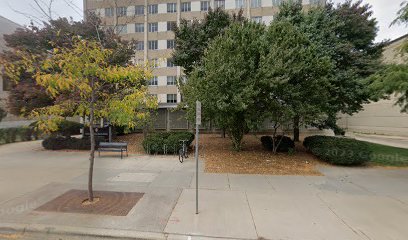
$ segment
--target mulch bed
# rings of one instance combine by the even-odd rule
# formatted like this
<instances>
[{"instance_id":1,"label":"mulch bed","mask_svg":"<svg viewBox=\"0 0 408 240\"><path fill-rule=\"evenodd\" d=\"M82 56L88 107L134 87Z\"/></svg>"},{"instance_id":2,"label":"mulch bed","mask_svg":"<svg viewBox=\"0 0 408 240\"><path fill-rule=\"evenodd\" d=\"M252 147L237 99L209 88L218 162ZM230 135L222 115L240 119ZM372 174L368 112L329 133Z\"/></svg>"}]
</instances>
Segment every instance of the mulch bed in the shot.
<instances>
[{"instance_id":1,"label":"mulch bed","mask_svg":"<svg viewBox=\"0 0 408 240\"><path fill-rule=\"evenodd\" d=\"M233 151L231 147L231 140L227 137L222 139L219 134L200 134L200 154L205 161L205 172L212 173L256 174L287 175L307 175L318 176L322 174L315 168L316 164L322 164L319 160L305 150L301 143L297 144L295 153L291 155L285 153L273 154L269 151L264 150L261 144L260 136L250 135L245 136L243 142L243 149L239 152ZM143 134L128 134L130 135L121 136L116 140L129 142L129 153L143 154L144 152L141 143L143 139ZM190 150L190 155L193 155L193 150Z\"/></svg>"},{"instance_id":2,"label":"mulch bed","mask_svg":"<svg viewBox=\"0 0 408 240\"><path fill-rule=\"evenodd\" d=\"M284 153L275 154L264 149L261 144L260 136L250 135L246 135L244 138L242 151L238 152L232 150L231 141L229 138L222 138L218 135L203 135L201 141L204 148L205 168L205 172L212 173L254 174L289 175L312 175L317 176L322 175L315 167L319 161L312 155L308 153L301 144L297 144L295 153L291 155Z\"/></svg>"},{"instance_id":3,"label":"mulch bed","mask_svg":"<svg viewBox=\"0 0 408 240\"><path fill-rule=\"evenodd\" d=\"M130 192L122 192L100 191L94 191L94 198L99 199L99 201L91 205L86 205L82 204L88 197L88 192L85 190L70 190L65 193L34 210L38 211L71 213L92 214L102 215L119 216L126 216L139 200L143 197L144 193Z\"/></svg>"}]
</instances>

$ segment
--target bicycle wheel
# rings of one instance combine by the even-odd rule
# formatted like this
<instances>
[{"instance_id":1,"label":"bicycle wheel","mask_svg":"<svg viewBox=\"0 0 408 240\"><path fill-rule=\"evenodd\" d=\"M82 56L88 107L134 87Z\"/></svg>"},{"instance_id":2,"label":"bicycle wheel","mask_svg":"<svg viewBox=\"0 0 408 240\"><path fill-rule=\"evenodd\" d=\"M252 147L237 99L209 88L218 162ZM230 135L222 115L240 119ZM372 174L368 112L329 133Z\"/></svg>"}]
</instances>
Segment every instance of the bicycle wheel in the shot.
<instances>
[{"instance_id":1,"label":"bicycle wheel","mask_svg":"<svg viewBox=\"0 0 408 240\"><path fill-rule=\"evenodd\" d=\"M180 163L183 163L184 159L184 153L183 149L180 149L179 152L179 159Z\"/></svg>"}]
</instances>

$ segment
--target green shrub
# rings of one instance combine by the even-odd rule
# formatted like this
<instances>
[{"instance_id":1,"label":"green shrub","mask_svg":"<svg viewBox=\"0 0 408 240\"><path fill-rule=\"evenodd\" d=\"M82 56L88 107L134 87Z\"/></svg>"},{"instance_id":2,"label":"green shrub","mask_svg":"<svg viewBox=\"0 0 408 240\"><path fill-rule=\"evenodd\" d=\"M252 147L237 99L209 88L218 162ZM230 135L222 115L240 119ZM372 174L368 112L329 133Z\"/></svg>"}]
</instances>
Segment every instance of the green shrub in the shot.
<instances>
[{"instance_id":1,"label":"green shrub","mask_svg":"<svg viewBox=\"0 0 408 240\"><path fill-rule=\"evenodd\" d=\"M91 147L89 138L78 138L59 136L51 136L43 140L42 145L45 149L50 150L60 150L64 149L77 150L90 150Z\"/></svg>"},{"instance_id":2,"label":"green shrub","mask_svg":"<svg viewBox=\"0 0 408 240\"><path fill-rule=\"evenodd\" d=\"M33 129L30 127L17 127L15 128L10 128L0 129L0 142L8 143L12 143L18 141L31 141L33 136Z\"/></svg>"},{"instance_id":3,"label":"green shrub","mask_svg":"<svg viewBox=\"0 0 408 240\"><path fill-rule=\"evenodd\" d=\"M275 137L275 144L279 144L277 150L277 152L288 152L292 149L294 149L295 145L294 141L289 137L279 135ZM261 141L264 148L268 150L273 151L274 145L273 138L270 136L263 136L262 138L261 136Z\"/></svg>"},{"instance_id":4,"label":"green shrub","mask_svg":"<svg viewBox=\"0 0 408 240\"><path fill-rule=\"evenodd\" d=\"M62 136L69 137L73 135L78 135L80 134L80 130L83 126L83 124L73 121L64 120L58 126L58 130L52 134L54 135L58 135ZM34 134L37 139L39 135L41 135L39 131L38 133L35 129L37 122L34 122L29 125L33 130L33 136Z\"/></svg>"},{"instance_id":5,"label":"green shrub","mask_svg":"<svg viewBox=\"0 0 408 240\"><path fill-rule=\"evenodd\" d=\"M320 159L329 163L336 165L352 166L353 165L363 165L369 161L372 153L367 143L353 139L345 138L341 137L319 136L306 137L303 143L305 147L309 150Z\"/></svg>"},{"instance_id":6,"label":"green shrub","mask_svg":"<svg viewBox=\"0 0 408 240\"><path fill-rule=\"evenodd\" d=\"M23 141L31 141L33 137L33 129L29 127L22 127L24 128L20 128L19 131L20 140Z\"/></svg>"},{"instance_id":7,"label":"green shrub","mask_svg":"<svg viewBox=\"0 0 408 240\"><path fill-rule=\"evenodd\" d=\"M154 133L147 136L143 141L143 147L146 152L151 154L160 153L160 154L167 153L169 154L173 153L177 153L182 145L181 140L187 140L186 145L189 147L194 139L194 134L189 132L160 132L158 133Z\"/></svg>"},{"instance_id":8,"label":"green shrub","mask_svg":"<svg viewBox=\"0 0 408 240\"><path fill-rule=\"evenodd\" d=\"M6 143L12 143L16 141L17 140L17 136L19 132L19 128L4 128L6 129L1 129L2 133L2 140Z\"/></svg>"}]
</instances>

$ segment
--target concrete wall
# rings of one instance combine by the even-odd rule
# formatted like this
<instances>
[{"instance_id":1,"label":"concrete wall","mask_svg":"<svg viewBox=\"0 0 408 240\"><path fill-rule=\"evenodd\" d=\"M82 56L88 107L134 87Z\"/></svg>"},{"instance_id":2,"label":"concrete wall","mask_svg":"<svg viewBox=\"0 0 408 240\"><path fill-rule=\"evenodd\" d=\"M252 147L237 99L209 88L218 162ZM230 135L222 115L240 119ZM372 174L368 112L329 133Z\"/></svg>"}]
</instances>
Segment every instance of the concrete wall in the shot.
<instances>
[{"instance_id":1,"label":"concrete wall","mask_svg":"<svg viewBox=\"0 0 408 240\"><path fill-rule=\"evenodd\" d=\"M348 131L353 132L385 135L408 136L408 114L402 113L401 114L399 106L394 106L396 96L390 96L390 100L382 100L364 105L364 109L360 112L352 116L348 115L339 115L340 119L337 123ZM384 49L383 58L385 63L403 63L403 57L399 55L399 49L402 44L408 37L403 37L392 42Z\"/></svg>"}]
</instances>

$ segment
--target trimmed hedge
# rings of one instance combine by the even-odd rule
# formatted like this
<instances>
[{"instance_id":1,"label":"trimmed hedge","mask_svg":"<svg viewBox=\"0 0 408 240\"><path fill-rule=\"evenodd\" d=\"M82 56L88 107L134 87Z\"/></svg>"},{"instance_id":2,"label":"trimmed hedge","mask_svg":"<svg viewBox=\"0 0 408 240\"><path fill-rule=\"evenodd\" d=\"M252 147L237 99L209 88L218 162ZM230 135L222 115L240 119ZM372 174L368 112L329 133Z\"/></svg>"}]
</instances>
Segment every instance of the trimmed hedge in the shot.
<instances>
[{"instance_id":1,"label":"trimmed hedge","mask_svg":"<svg viewBox=\"0 0 408 240\"><path fill-rule=\"evenodd\" d=\"M350 166L357 165L362 165L370 161L371 156L372 152L369 147L367 143L353 139L346 138L342 137L320 136L311 136L304 139L303 145L310 151L320 159L329 163L336 165Z\"/></svg>"},{"instance_id":2,"label":"trimmed hedge","mask_svg":"<svg viewBox=\"0 0 408 240\"><path fill-rule=\"evenodd\" d=\"M294 149L295 148L295 144L293 140L290 137L279 135L275 137L275 144L278 144L280 141L280 143L277 149L277 152L289 152L290 149ZM270 136L263 136L262 138L261 136L261 141L264 148L268 150L273 151L273 138Z\"/></svg>"},{"instance_id":3,"label":"trimmed hedge","mask_svg":"<svg viewBox=\"0 0 408 240\"><path fill-rule=\"evenodd\" d=\"M177 153L182 146L180 140L188 140L185 144L189 147L193 141L195 136L193 133L187 132L161 132L157 133L154 133L147 136L143 141L143 147L146 153L153 154L168 154Z\"/></svg>"},{"instance_id":4,"label":"trimmed hedge","mask_svg":"<svg viewBox=\"0 0 408 240\"><path fill-rule=\"evenodd\" d=\"M50 150L60 150L64 149L77 150L90 150L91 148L90 139L88 138L78 138L59 136L52 136L43 140L42 145L45 149ZM97 143L98 145L98 140Z\"/></svg>"},{"instance_id":5,"label":"trimmed hedge","mask_svg":"<svg viewBox=\"0 0 408 240\"><path fill-rule=\"evenodd\" d=\"M34 138L36 140L38 136L33 129L34 128L28 127L18 127L16 128L10 128L0 129L0 142L7 143L12 143L18 141L30 141Z\"/></svg>"}]
</instances>

